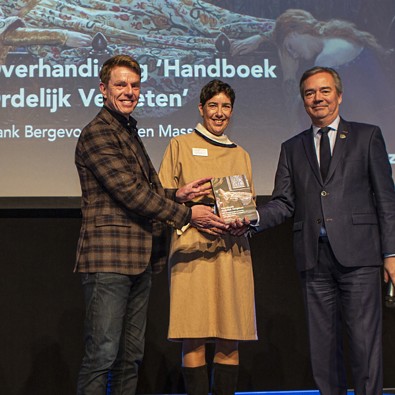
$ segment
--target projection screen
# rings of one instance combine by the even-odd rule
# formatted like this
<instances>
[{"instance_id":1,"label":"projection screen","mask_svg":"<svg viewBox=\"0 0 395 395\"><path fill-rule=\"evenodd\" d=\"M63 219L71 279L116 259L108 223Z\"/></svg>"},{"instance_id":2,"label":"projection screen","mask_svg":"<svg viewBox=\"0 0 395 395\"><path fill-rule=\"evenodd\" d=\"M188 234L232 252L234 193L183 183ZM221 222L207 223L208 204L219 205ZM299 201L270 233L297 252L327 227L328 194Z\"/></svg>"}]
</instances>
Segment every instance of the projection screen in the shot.
<instances>
[{"instance_id":1,"label":"projection screen","mask_svg":"<svg viewBox=\"0 0 395 395\"><path fill-rule=\"evenodd\" d=\"M122 53L133 55L142 66L142 90L139 105L133 115L138 121L139 133L157 169L170 138L191 131L200 120L197 108L201 86L215 78L228 82L236 90L236 100L231 124L226 132L229 138L247 150L252 158L254 178L258 195L271 195L281 142L310 126L298 93L298 82L303 71L315 65L335 67L345 82L341 114L345 119L380 125L386 140L390 163L395 164L395 78L394 29L395 3L391 0L372 1L368 0L225 0L221 1L171 0L0 0L0 197L80 197L80 187L74 164L74 149L81 130L102 107L98 75L102 62L112 55Z\"/></svg>"}]
</instances>

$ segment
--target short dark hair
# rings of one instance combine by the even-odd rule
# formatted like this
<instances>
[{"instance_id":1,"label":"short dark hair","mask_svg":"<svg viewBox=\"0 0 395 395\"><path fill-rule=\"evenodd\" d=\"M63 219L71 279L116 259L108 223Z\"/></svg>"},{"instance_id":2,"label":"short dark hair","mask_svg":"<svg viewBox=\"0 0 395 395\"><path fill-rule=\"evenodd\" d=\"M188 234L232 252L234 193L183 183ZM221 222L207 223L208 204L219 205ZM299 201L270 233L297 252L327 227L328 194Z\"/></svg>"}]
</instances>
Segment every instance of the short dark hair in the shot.
<instances>
[{"instance_id":1,"label":"short dark hair","mask_svg":"<svg viewBox=\"0 0 395 395\"><path fill-rule=\"evenodd\" d=\"M335 84L336 90L339 95L343 93L343 88L341 78L337 71L331 68L327 67L316 66L305 71L301 77L299 86L301 97L304 98L304 81L313 75L324 72L329 74L333 77Z\"/></svg>"},{"instance_id":2,"label":"short dark hair","mask_svg":"<svg viewBox=\"0 0 395 395\"><path fill-rule=\"evenodd\" d=\"M111 71L116 67L120 66L129 68L141 77L141 69L139 63L135 59L128 55L115 55L104 62L100 71L99 75L101 83L107 84L110 79Z\"/></svg>"},{"instance_id":3,"label":"short dark hair","mask_svg":"<svg viewBox=\"0 0 395 395\"><path fill-rule=\"evenodd\" d=\"M223 93L230 98L232 107L232 109L235 101L235 92L232 87L228 84L220 80L216 79L206 84L202 89L200 95L200 104L204 107L205 103L213 97L221 93Z\"/></svg>"}]
</instances>

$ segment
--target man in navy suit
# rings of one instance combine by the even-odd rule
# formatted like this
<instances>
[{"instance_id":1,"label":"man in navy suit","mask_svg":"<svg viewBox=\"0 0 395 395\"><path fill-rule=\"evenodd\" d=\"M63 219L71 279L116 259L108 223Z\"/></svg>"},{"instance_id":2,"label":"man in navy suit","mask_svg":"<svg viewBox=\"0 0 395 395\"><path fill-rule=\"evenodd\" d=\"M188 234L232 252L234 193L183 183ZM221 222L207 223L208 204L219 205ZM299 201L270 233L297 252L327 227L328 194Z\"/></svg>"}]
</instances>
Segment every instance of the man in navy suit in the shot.
<instances>
[{"instance_id":1,"label":"man in navy suit","mask_svg":"<svg viewBox=\"0 0 395 395\"><path fill-rule=\"evenodd\" d=\"M272 199L268 204L258 207L259 219L258 231L280 224L287 218L293 217L294 250L297 268L300 275L307 315L312 367L316 384L323 395L345 395L347 391L342 342L342 327L346 328L349 340L353 380L356 395L377 395L382 393L382 317L381 266L384 261L384 280L395 282L395 200L394 183L383 137L378 126L346 121L339 116L339 107L342 101L342 84L338 73L331 68L315 67L303 73L300 83L300 91L306 111L312 122L311 128L282 143Z\"/></svg>"}]
</instances>

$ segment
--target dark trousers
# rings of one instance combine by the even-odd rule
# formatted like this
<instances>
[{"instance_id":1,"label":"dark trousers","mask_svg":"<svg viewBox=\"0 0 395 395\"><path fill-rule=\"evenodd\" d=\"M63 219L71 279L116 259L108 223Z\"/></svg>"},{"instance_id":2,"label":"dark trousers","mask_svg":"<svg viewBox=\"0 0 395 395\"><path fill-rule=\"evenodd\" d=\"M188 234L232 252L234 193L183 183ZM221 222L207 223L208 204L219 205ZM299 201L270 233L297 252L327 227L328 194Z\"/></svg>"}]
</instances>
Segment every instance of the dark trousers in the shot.
<instances>
[{"instance_id":1,"label":"dark trousers","mask_svg":"<svg viewBox=\"0 0 395 395\"><path fill-rule=\"evenodd\" d=\"M85 351L79 374L78 381L77 395L106 395L107 391L113 395L134 395L137 387L138 369L143 359L147 311L151 281L151 269L149 268L141 275L129 276L113 273L103 273L81 274L85 300L86 312L84 334Z\"/></svg>"},{"instance_id":2,"label":"dark trousers","mask_svg":"<svg viewBox=\"0 0 395 395\"><path fill-rule=\"evenodd\" d=\"M350 359L355 395L377 395L382 394L383 377L382 368L382 311L380 267L356 267L348 268L341 265L336 259L328 242L323 240L319 245L319 255L318 264L312 269L301 273L301 280L307 316L311 359L313 374L316 384L322 395L347 395L347 387L343 353L343 328L346 328L350 349Z\"/></svg>"}]
</instances>

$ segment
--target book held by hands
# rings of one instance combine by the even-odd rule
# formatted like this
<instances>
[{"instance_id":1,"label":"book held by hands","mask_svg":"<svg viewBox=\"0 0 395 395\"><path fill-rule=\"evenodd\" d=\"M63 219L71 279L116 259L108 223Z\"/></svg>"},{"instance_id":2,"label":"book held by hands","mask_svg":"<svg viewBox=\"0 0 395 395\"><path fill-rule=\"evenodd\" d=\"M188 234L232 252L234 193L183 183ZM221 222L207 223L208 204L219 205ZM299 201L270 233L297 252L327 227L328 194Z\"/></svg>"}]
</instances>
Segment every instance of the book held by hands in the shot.
<instances>
[{"instance_id":1,"label":"book held by hands","mask_svg":"<svg viewBox=\"0 0 395 395\"><path fill-rule=\"evenodd\" d=\"M241 220L247 218L251 221L257 220L256 206L250 185L246 176L244 174L240 175L234 175L212 179L211 183L216 203L217 214L227 223L233 222L237 217Z\"/></svg>"}]
</instances>

